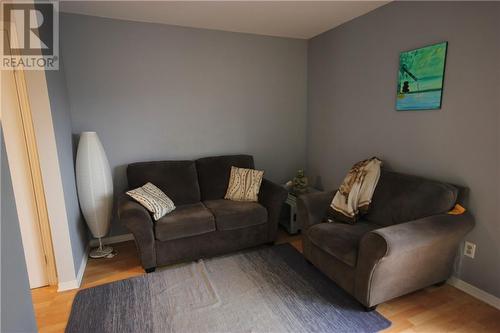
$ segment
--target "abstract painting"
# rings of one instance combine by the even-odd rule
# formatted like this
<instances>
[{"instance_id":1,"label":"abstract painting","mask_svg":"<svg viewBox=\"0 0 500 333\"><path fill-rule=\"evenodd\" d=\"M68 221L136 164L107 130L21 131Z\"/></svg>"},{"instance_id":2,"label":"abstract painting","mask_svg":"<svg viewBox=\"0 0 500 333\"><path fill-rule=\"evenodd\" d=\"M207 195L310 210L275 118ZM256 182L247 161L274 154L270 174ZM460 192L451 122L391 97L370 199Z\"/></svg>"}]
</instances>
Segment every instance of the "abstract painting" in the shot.
<instances>
[{"instance_id":1,"label":"abstract painting","mask_svg":"<svg viewBox=\"0 0 500 333\"><path fill-rule=\"evenodd\" d=\"M396 110L400 111L415 110L432 110L441 108L442 97L447 48L447 42L440 43L400 53L397 94Z\"/></svg>"}]
</instances>

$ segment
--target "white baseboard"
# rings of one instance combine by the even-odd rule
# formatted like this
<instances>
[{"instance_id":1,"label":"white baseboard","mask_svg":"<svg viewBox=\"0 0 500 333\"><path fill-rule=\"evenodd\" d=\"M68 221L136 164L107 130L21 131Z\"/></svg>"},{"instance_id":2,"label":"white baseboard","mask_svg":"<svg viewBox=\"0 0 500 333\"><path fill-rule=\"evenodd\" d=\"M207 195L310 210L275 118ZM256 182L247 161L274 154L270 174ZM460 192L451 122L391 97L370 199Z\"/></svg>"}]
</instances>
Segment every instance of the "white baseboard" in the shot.
<instances>
[{"instance_id":1,"label":"white baseboard","mask_svg":"<svg viewBox=\"0 0 500 333\"><path fill-rule=\"evenodd\" d=\"M104 245L112 244L127 241L133 240L134 238L133 236L130 232L129 234L125 234L121 235L106 237L102 239ZM99 243L97 239L92 239L89 243L90 248L91 247L95 247L99 246Z\"/></svg>"},{"instance_id":2,"label":"white baseboard","mask_svg":"<svg viewBox=\"0 0 500 333\"><path fill-rule=\"evenodd\" d=\"M77 279L78 287L80 287L87 264L89 256L90 248L91 247L87 246L79 269L77 275Z\"/></svg>"},{"instance_id":3,"label":"white baseboard","mask_svg":"<svg viewBox=\"0 0 500 333\"><path fill-rule=\"evenodd\" d=\"M61 292L71 290L80 288L79 287L79 285L76 279L73 280L64 282L59 282L57 292Z\"/></svg>"},{"instance_id":4,"label":"white baseboard","mask_svg":"<svg viewBox=\"0 0 500 333\"><path fill-rule=\"evenodd\" d=\"M66 291L68 290L77 289L80 287L89 257L90 248L99 246L98 239L92 239L89 244L85 251L85 254L81 262L79 269L77 273L76 279L68 281L58 283L58 292ZM124 234L120 235L103 238L103 245L112 244L127 241L135 239L132 234Z\"/></svg>"},{"instance_id":5,"label":"white baseboard","mask_svg":"<svg viewBox=\"0 0 500 333\"><path fill-rule=\"evenodd\" d=\"M60 292L74 289L78 289L80 287L87 264L88 260L88 256L90 249L88 245L85 251L75 280L68 281L59 283L58 286L58 290L56 291Z\"/></svg>"},{"instance_id":6,"label":"white baseboard","mask_svg":"<svg viewBox=\"0 0 500 333\"><path fill-rule=\"evenodd\" d=\"M464 281L454 277L452 277L446 282L449 284L482 301L500 310L500 298L499 298L484 291Z\"/></svg>"}]
</instances>

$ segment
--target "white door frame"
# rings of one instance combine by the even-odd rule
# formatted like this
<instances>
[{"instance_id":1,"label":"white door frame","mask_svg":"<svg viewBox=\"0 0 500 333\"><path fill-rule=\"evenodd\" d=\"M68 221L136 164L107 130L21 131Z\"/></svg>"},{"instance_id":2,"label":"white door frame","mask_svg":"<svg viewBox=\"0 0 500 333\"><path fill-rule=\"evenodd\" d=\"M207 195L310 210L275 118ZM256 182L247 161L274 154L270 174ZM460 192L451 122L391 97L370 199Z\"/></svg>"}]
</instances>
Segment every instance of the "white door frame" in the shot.
<instances>
[{"instance_id":1,"label":"white door frame","mask_svg":"<svg viewBox=\"0 0 500 333\"><path fill-rule=\"evenodd\" d=\"M41 172L33 123L24 74L22 70L2 70L2 107L3 111L5 140L9 163L9 167L12 175L23 245L31 289L47 285L54 285L58 282L50 227ZM0 31L8 41L15 42L15 31L5 31ZM8 34L13 34L14 38L10 39Z\"/></svg>"},{"instance_id":2,"label":"white door frame","mask_svg":"<svg viewBox=\"0 0 500 333\"><path fill-rule=\"evenodd\" d=\"M28 105L31 111L33 129L36 140L36 146L40 147L38 154L42 181L45 186L43 190L45 199L50 230L49 234L52 238L53 252L57 269L58 291L62 291L79 287L85 266L87 257L85 256L79 267L75 267L75 259L73 255L66 204L58 153L47 82L44 70L27 70L23 72L25 90L27 94ZM25 0L30 2L34 0Z\"/></svg>"},{"instance_id":3,"label":"white door frame","mask_svg":"<svg viewBox=\"0 0 500 333\"><path fill-rule=\"evenodd\" d=\"M15 199L25 258L28 273L30 288L35 288L47 285L48 281L37 213L36 202L34 195L26 143L23 131L22 120L20 114L20 109L13 71L2 70L2 93L1 91L2 106L3 131L5 135L5 142L8 159L8 164L11 174Z\"/></svg>"}]
</instances>

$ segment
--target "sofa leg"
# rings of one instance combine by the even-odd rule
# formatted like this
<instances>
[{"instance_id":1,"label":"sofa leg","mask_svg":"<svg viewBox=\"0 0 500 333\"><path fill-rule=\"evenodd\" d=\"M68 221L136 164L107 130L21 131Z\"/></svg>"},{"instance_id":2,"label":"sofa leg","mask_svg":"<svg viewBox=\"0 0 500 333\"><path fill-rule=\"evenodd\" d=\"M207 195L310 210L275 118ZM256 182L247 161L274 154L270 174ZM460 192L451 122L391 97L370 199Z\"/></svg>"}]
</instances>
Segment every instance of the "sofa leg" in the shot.
<instances>
[{"instance_id":1,"label":"sofa leg","mask_svg":"<svg viewBox=\"0 0 500 333\"><path fill-rule=\"evenodd\" d=\"M370 312L376 310L377 306L376 304L375 306L371 306L371 307L364 306L366 312Z\"/></svg>"},{"instance_id":2,"label":"sofa leg","mask_svg":"<svg viewBox=\"0 0 500 333\"><path fill-rule=\"evenodd\" d=\"M145 271L147 273L151 273L155 271L156 267L152 267L150 268L146 268Z\"/></svg>"}]
</instances>

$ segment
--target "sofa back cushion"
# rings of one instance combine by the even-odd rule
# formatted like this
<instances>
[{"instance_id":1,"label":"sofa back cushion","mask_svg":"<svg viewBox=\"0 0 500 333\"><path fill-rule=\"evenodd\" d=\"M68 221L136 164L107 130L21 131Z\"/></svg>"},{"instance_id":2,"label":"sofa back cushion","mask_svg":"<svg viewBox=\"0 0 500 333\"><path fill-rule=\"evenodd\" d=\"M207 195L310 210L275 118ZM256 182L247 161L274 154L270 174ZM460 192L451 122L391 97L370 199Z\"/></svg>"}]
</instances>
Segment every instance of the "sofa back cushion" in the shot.
<instances>
[{"instance_id":1,"label":"sofa back cushion","mask_svg":"<svg viewBox=\"0 0 500 333\"><path fill-rule=\"evenodd\" d=\"M231 167L245 168L254 169L254 164L253 157L249 155L228 155L226 156L207 157L196 160L196 167L198 174L198 178L200 187L202 201L209 200L223 199L226 193L229 182Z\"/></svg>"},{"instance_id":2,"label":"sofa back cushion","mask_svg":"<svg viewBox=\"0 0 500 333\"><path fill-rule=\"evenodd\" d=\"M192 204L200 201L200 190L197 175L195 161L155 161L153 162L144 162L129 164L127 168L127 175L129 188L132 189L142 186L146 183L150 182L159 188L173 201L175 205Z\"/></svg>"},{"instance_id":3,"label":"sofa back cushion","mask_svg":"<svg viewBox=\"0 0 500 333\"><path fill-rule=\"evenodd\" d=\"M381 175L373 196L369 211L365 218L369 221L386 226L409 221L429 216L443 213L448 211L456 204L458 193L458 189L452 185L436 181L429 180L414 176L382 170Z\"/></svg>"}]
</instances>

